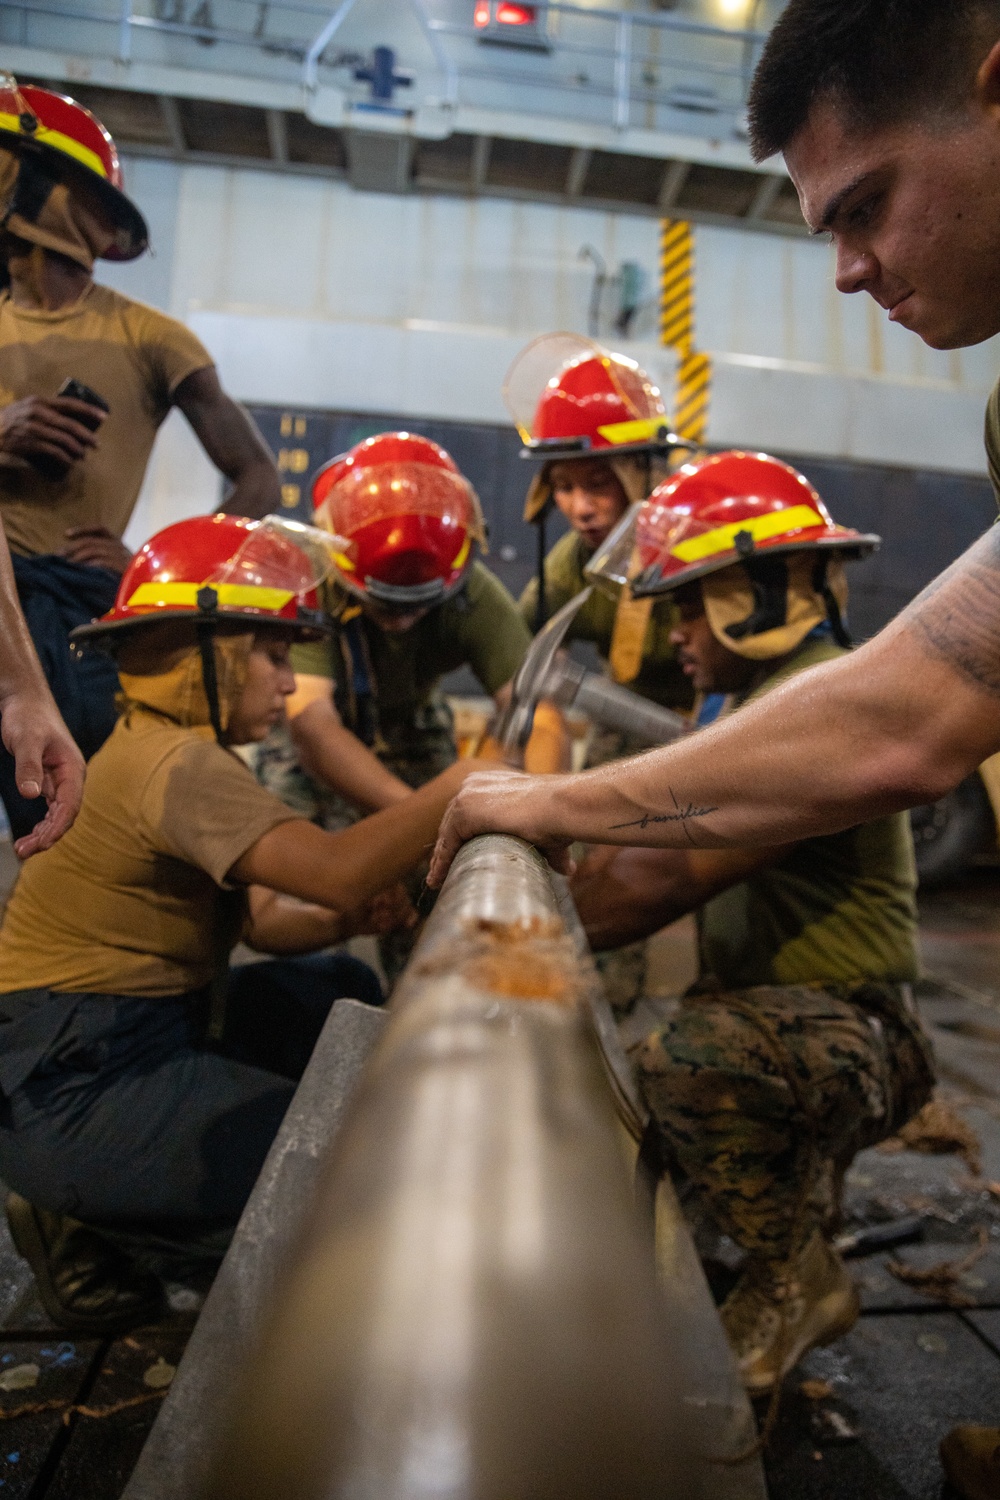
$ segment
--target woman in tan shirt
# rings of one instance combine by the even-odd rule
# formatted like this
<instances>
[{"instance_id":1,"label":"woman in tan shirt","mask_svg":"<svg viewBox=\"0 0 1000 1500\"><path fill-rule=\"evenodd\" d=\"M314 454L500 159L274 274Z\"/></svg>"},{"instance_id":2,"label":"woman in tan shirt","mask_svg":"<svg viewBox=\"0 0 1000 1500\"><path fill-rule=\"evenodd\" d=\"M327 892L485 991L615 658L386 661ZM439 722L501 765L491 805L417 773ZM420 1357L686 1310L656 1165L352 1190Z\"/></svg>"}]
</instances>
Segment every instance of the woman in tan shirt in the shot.
<instances>
[{"instance_id":1,"label":"woman in tan shirt","mask_svg":"<svg viewBox=\"0 0 1000 1500\"><path fill-rule=\"evenodd\" d=\"M125 702L114 733L90 763L81 814L61 843L27 862L0 930L0 1173L12 1189L7 1211L17 1246L30 1262L50 1316L79 1332L118 1327L151 1314L160 1286L114 1248L139 1236L218 1256L230 1236L333 1001L340 994L381 1003L374 972L343 954L281 959L229 971L229 953L241 936L260 951L283 955L312 953L359 931L382 931L408 918L409 906L394 884L420 862L470 761L450 770L399 804L333 835L297 815L259 785L231 747L260 740L280 717L294 680L287 658L290 642L315 635L320 617L301 606L314 573L281 525L218 515L181 522L147 542L124 576L114 610L78 635L113 652L120 669ZM222 1042L207 1041L207 1019L225 1006Z\"/></svg>"}]
</instances>

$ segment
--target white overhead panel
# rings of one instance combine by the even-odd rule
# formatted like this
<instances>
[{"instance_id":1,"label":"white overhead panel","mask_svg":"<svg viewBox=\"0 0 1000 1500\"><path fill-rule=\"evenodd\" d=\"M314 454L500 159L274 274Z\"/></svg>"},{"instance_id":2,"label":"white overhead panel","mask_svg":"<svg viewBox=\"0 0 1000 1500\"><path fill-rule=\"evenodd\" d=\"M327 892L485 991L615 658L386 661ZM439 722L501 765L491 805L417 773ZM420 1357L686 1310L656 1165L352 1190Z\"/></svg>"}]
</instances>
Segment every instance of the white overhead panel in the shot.
<instances>
[{"instance_id":1,"label":"white overhead panel","mask_svg":"<svg viewBox=\"0 0 1000 1500\"><path fill-rule=\"evenodd\" d=\"M331 7L304 0L5 0L0 7L0 40L6 65L27 77L64 83L105 117L129 150L183 159L259 161L276 170L327 171L378 191L452 191L599 203L658 214L669 211L706 222L740 222L784 233L803 231L793 191L781 166L758 167L750 160L744 125L746 95L773 0L691 0L617 8L563 0L343 0ZM378 143L378 137L411 138L415 148ZM116 94L133 95L133 108L113 102ZM496 151L489 142L536 149ZM433 143L454 143L453 151L434 153Z\"/></svg>"}]
</instances>

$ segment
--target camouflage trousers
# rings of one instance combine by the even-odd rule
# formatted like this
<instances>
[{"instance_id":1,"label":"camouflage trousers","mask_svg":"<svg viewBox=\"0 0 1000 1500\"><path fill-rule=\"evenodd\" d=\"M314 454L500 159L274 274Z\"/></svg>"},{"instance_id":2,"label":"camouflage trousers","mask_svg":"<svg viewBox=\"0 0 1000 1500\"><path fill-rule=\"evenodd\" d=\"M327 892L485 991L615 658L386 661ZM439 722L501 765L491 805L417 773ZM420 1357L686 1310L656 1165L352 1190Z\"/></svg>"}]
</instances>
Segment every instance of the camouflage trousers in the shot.
<instances>
[{"instance_id":1,"label":"camouflage trousers","mask_svg":"<svg viewBox=\"0 0 1000 1500\"><path fill-rule=\"evenodd\" d=\"M329 832L341 831L365 815L337 793L311 777L300 765L297 752L286 723L274 728L264 741L244 753L258 781L288 806ZM386 767L412 787L417 788L441 772L456 759L453 742L436 733L414 748L418 753L380 755ZM411 931L400 931L378 938L379 956L390 992L409 959L418 934ZM415 904L423 892L423 871L418 871L406 882L410 897Z\"/></svg>"},{"instance_id":2,"label":"camouflage trousers","mask_svg":"<svg viewBox=\"0 0 1000 1500\"><path fill-rule=\"evenodd\" d=\"M768 987L684 997L674 1018L640 1043L632 1054L666 1167L691 1184L716 1226L746 1251L777 1257L790 1255L815 1228L829 1222L837 1206L842 1176L856 1152L893 1134L928 1100L934 1082L930 1048L919 1022L899 985L873 984L824 990L806 986Z\"/></svg>"}]
</instances>

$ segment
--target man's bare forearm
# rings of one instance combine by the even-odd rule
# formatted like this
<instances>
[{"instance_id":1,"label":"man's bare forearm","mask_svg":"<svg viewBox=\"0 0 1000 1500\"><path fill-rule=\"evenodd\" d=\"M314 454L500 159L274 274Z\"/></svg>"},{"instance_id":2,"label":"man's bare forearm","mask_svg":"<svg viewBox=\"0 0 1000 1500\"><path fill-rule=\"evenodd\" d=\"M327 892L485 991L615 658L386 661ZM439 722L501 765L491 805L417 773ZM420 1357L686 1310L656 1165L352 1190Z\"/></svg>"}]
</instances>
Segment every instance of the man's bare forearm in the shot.
<instances>
[{"instance_id":1,"label":"man's bare forearm","mask_svg":"<svg viewBox=\"0 0 1000 1500\"><path fill-rule=\"evenodd\" d=\"M571 841L696 849L773 845L833 831L943 795L1000 746L1000 532L990 532L877 637L853 654L805 672L728 718L672 746L578 775L542 778L472 778L446 816L431 879L438 882L461 841L489 829L521 834L555 855Z\"/></svg>"},{"instance_id":2,"label":"man's bare forearm","mask_svg":"<svg viewBox=\"0 0 1000 1500\"><path fill-rule=\"evenodd\" d=\"M713 897L788 854L788 846L775 846L764 849L731 848L711 850L596 847L590 850L571 879L570 890L591 946L596 950L611 948L647 937L703 905Z\"/></svg>"},{"instance_id":3,"label":"man's bare forearm","mask_svg":"<svg viewBox=\"0 0 1000 1500\"><path fill-rule=\"evenodd\" d=\"M47 697L49 691L20 606L6 539L0 527L0 703L12 693L28 690L36 690Z\"/></svg>"},{"instance_id":4,"label":"man's bare forearm","mask_svg":"<svg viewBox=\"0 0 1000 1500\"><path fill-rule=\"evenodd\" d=\"M272 463L262 459L241 470L219 508L223 512L252 519L260 519L279 510L281 499L280 482Z\"/></svg>"},{"instance_id":5,"label":"man's bare forearm","mask_svg":"<svg viewBox=\"0 0 1000 1500\"><path fill-rule=\"evenodd\" d=\"M20 606L6 539L0 525L0 739L14 757L16 786L22 797L32 800L42 794L48 804L46 814L31 832L17 841L15 849L21 859L51 846L72 824L82 800L84 762L58 711L32 643Z\"/></svg>"},{"instance_id":6,"label":"man's bare forearm","mask_svg":"<svg viewBox=\"0 0 1000 1500\"><path fill-rule=\"evenodd\" d=\"M214 367L207 367L190 374L177 388L173 398L191 425L210 459L231 482L233 487L219 508L227 513L259 518L280 508L281 481L273 456L249 413L222 390Z\"/></svg>"},{"instance_id":7,"label":"man's bare forearm","mask_svg":"<svg viewBox=\"0 0 1000 1500\"><path fill-rule=\"evenodd\" d=\"M553 778L515 790L532 824L545 838L648 847L707 849L738 845L771 845L838 830L869 818L938 796L1000 744L1000 713L992 748L950 743L929 723L921 725L908 704L891 705L874 688L878 665L859 654L812 670L727 719L678 744L578 775Z\"/></svg>"}]
</instances>

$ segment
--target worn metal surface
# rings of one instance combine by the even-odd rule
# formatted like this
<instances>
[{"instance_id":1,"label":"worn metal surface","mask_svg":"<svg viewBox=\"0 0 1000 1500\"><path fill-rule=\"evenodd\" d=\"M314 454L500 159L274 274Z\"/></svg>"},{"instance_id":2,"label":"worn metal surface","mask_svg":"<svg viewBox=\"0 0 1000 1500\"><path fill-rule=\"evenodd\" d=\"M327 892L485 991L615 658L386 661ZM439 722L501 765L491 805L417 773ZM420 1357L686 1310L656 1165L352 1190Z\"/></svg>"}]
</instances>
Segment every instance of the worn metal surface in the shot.
<instances>
[{"instance_id":1,"label":"worn metal surface","mask_svg":"<svg viewBox=\"0 0 1000 1500\"><path fill-rule=\"evenodd\" d=\"M938 1500L942 1490L936 1443L953 1422L1000 1420L1000 1228L994 1216L998 1199L985 1184L1000 1182L1000 1043L988 1034L999 1027L995 951L1000 924L1000 882L995 872L982 870L962 885L921 896L925 957L943 979L920 987L919 1002L937 1049L949 1052L947 1096L981 1140L983 1183L973 1184L967 1164L955 1155L863 1152L847 1177L848 1229L916 1213L924 1218L924 1242L851 1260L851 1272L861 1285L865 1311L857 1328L830 1349L812 1351L790 1378L765 1463L771 1500ZM0 1423L0 1494L42 1500L73 1494L73 1500L118 1500L139 1424L152 1421L155 1402L101 1421L74 1416L67 1429L57 1409ZM24 1362L39 1365L38 1386L3 1393L0 1412L43 1398L110 1406L135 1392L131 1362L151 1338L145 1331L107 1346L64 1343L65 1334L49 1332L44 1312L30 1292L30 1273L16 1255L0 1217L0 1281L8 1290L0 1304L0 1374ZM990 1245L978 1263L958 1277L956 1289L969 1304L953 1310L895 1279L886 1267L890 1257L912 1265L967 1257L982 1226L990 1231ZM198 1450L214 1415L214 1402L192 1401L177 1412L167 1442L156 1448L159 1477L166 1487L186 1473L190 1449ZM822 1398L809 1398L799 1390L804 1377L824 1383ZM655 1024L656 1015L645 1007L635 1018L638 1029ZM50 1362L73 1378L51 1385ZM231 1364L220 1363L220 1379L229 1388ZM225 1344L224 1320L209 1341ZM674 971L660 975L660 988L667 989ZM571 903L563 912L566 922L574 921Z\"/></svg>"},{"instance_id":2,"label":"worn metal surface","mask_svg":"<svg viewBox=\"0 0 1000 1500\"><path fill-rule=\"evenodd\" d=\"M549 1500L674 1500L764 1493L756 1461L725 1469L716 1461L747 1441L746 1407L724 1341L711 1342L719 1323L677 1210L675 1277L664 1298L657 1289L651 1242L633 1208L611 1099L583 1002L590 969L564 925L546 865L518 839L476 839L461 852L396 995L390 1023L369 1064L318 1191L315 1216L235 1400L233 1426L205 1493L214 1500L351 1496L353 1500L516 1500L544 1495Z\"/></svg>"},{"instance_id":3,"label":"worn metal surface","mask_svg":"<svg viewBox=\"0 0 1000 1500\"><path fill-rule=\"evenodd\" d=\"M356 1079L386 1020L382 1012L348 998L335 1004L242 1217L239 1228L200 1317L166 1401L124 1494L127 1500L191 1500L202 1485L212 1453L218 1443L228 1399L242 1369L259 1320L273 1297L279 1270L312 1199L321 1155L336 1133Z\"/></svg>"}]
</instances>

